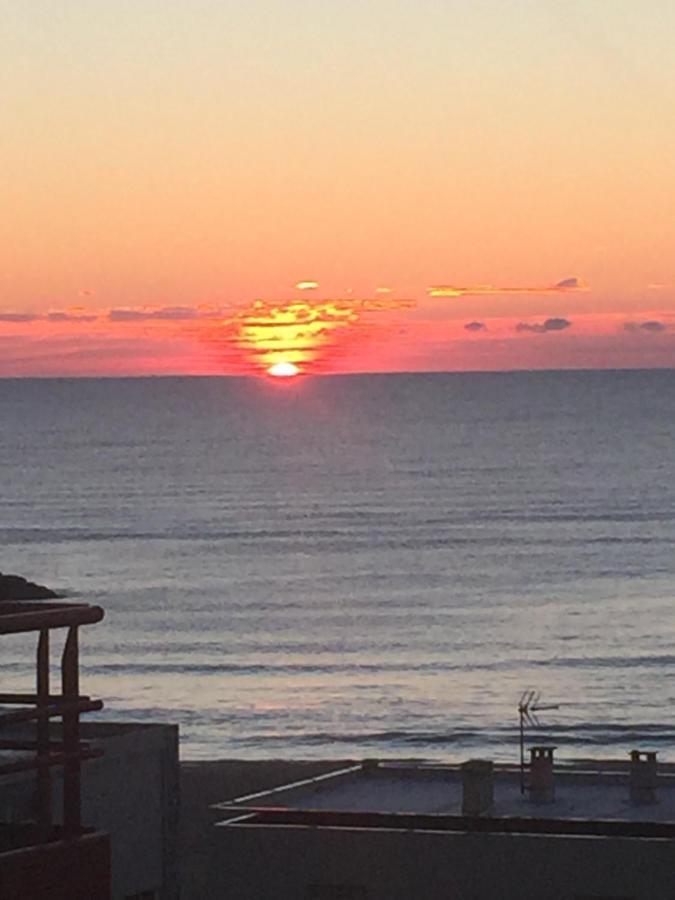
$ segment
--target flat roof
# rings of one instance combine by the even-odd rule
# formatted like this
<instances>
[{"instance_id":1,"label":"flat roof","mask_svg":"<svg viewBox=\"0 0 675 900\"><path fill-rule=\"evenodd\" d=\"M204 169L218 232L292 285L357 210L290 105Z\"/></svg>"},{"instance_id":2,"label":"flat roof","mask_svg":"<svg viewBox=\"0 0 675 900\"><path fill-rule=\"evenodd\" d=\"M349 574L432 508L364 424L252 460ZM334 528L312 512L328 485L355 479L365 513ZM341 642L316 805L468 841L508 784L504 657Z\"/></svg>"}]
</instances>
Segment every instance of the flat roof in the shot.
<instances>
[{"instance_id":1,"label":"flat roof","mask_svg":"<svg viewBox=\"0 0 675 900\"><path fill-rule=\"evenodd\" d=\"M446 825L452 819L464 820L462 809L462 768L455 765L408 765L381 763L376 766L357 765L298 783L216 804L214 808L229 813L223 823L243 821L247 813L253 813L263 822L283 824L285 810L287 824L302 824L302 819L294 813L304 813L307 824L329 822L325 814L335 813L334 821L339 824L342 814L350 814L349 823L358 823L359 817L376 824L380 815L382 827L387 827L392 815L417 817L431 827L435 817ZM519 768L506 766L494 768L494 805L486 818L490 820L526 820L534 825L535 821L649 823L672 826L675 834L675 766L660 765L656 803L635 805L631 802L629 788L629 765L609 761L606 767L601 764L569 764L555 772L555 797L553 801L541 804L533 802L528 792L521 794Z\"/></svg>"}]
</instances>

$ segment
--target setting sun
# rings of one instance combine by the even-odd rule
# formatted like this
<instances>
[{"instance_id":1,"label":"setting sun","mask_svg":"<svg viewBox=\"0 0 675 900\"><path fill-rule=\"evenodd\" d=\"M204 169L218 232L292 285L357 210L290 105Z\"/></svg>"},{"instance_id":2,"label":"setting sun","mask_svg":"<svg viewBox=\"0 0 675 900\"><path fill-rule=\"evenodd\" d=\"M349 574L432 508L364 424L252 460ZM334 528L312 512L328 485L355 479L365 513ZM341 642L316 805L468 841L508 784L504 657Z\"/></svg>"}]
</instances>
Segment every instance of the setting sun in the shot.
<instances>
[{"instance_id":1,"label":"setting sun","mask_svg":"<svg viewBox=\"0 0 675 900\"><path fill-rule=\"evenodd\" d=\"M294 364L290 362L278 362L268 368L268 374L275 377L290 377L299 375L301 370Z\"/></svg>"}]
</instances>

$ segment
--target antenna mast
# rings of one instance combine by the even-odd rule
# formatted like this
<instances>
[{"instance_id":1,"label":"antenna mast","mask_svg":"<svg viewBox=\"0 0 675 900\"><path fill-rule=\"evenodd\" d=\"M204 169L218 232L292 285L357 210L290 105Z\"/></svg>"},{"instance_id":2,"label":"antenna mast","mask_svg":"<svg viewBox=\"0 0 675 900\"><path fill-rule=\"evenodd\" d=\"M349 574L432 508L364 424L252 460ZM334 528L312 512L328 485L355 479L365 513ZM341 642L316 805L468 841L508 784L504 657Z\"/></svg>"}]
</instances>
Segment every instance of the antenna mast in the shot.
<instances>
[{"instance_id":1,"label":"antenna mast","mask_svg":"<svg viewBox=\"0 0 675 900\"><path fill-rule=\"evenodd\" d=\"M539 703L540 697L540 693L533 690L526 690L522 695L518 704L519 726L520 761L520 787L521 795L525 794L525 729L526 725L532 727L540 727L540 722L536 714L541 711L559 709L559 704L543 705Z\"/></svg>"}]
</instances>

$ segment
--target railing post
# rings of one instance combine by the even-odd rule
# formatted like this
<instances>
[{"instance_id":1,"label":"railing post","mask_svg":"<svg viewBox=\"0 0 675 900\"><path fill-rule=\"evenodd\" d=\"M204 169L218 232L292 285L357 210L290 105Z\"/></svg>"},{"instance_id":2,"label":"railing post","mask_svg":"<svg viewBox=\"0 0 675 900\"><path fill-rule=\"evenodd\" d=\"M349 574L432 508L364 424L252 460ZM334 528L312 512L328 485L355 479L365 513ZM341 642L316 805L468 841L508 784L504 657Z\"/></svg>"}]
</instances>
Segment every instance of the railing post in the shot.
<instances>
[{"instance_id":1,"label":"railing post","mask_svg":"<svg viewBox=\"0 0 675 900\"><path fill-rule=\"evenodd\" d=\"M81 796L79 751L80 745L79 712L77 705L79 693L78 628L74 625L69 628L62 658L62 689L63 701L66 706L63 713L63 752L65 757L63 781L64 829L67 835L73 835L81 832Z\"/></svg>"},{"instance_id":2,"label":"railing post","mask_svg":"<svg viewBox=\"0 0 675 900\"><path fill-rule=\"evenodd\" d=\"M39 825L46 829L50 827L52 823L51 777L49 764L50 746L50 725L48 715L40 715L36 721L37 741L37 817ZM50 676L49 663L50 659L49 648L49 629L40 629L37 653L36 686L36 696L38 712L43 711L49 704L49 684Z\"/></svg>"}]
</instances>

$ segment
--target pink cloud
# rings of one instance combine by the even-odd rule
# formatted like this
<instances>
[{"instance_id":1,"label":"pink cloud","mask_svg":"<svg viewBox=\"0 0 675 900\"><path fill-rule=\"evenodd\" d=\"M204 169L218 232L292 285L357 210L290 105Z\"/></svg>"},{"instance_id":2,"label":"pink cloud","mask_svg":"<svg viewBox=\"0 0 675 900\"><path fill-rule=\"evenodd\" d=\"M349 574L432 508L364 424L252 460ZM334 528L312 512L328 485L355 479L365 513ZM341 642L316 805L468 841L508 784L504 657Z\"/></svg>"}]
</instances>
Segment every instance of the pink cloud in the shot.
<instances>
[{"instance_id":1,"label":"pink cloud","mask_svg":"<svg viewBox=\"0 0 675 900\"><path fill-rule=\"evenodd\" d=\"M8 312L4 313L0 312L0 322L11 323L24 323L38 321L41 317L37 315L28 313L16 313Z\"/></svg>"},{"instance_id":2,"label":"pink cloud","mask_svg":"<svg viewBox=\"0 0 675 900\"><path fill-rule=\"evenodd\" d=\"M559 332L567 329L571 327L572 323L564 318L555 317L548 318L541 323L534 323L518 322L515 327L515 331L520 333L529 332L536 334L543 334L553 332Z\"/></svg>"},{"instance_id":3,"label":"pink cloud","mask_svg":"<svg viewBox=\"0 0 675 900\"><path fill-rule=\"evenodd\" d=\"M74 313L59 311L55 311L47 314L46 319L51 322L91 322L95 321L100 317L96 314Z\"/></svg>"},{"instance_id":4,"label":"pink cloud","mask_svg":"<svg viewBox=\"0 0 675 900\"><path fill-rule=\"evenodd\" d=\"M214 316L213 311L205 312L196 307L176 306L174 307L148 308L114 308L109 311L108 318L112 321L117 322L154 321L160 320L167 321L184 321Z\"/></svg>"},{"instance_id":5,"label":"pink cloud","mask_svg":"<svg viewBox=\"0 0 675 900\"><path fill-rule=\"evenodd\" d=\"M493 295L534 294L549 294L584 291L590 290L588 286L581 278L571 277L562 280L554 284L541 286L526 286L506 287L487 284L462 287L448 284L429 287L427 293L432 297L451 297Z\"/></svg>"}]
</instances>

